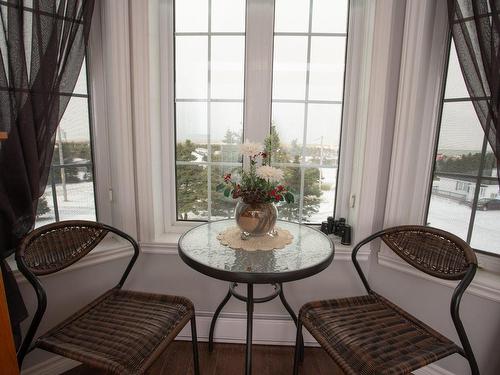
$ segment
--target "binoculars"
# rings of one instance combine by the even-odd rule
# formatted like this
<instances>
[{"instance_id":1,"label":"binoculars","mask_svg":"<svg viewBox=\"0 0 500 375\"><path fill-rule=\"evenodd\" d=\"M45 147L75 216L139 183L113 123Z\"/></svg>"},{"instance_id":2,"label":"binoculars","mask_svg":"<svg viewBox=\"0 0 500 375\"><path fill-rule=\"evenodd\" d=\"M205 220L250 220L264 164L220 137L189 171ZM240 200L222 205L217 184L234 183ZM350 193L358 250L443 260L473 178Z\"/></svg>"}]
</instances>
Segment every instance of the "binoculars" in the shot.
<instances>
[{"instance_id":1,"label":"binoculars","mask_svg":"<svg viewBox=\"0 0 500 375\"><path fill-rule=\"evenodd\" d=\"M327 218L327 221L322 222L321 227L321 231L326 234L333 234L341 238L341 244L346 245L351 245L351 237L352 229L350 225L346 224L346 218L339 218L338 220L334 220L331 216Z\"/></svg>"}]
</instances>

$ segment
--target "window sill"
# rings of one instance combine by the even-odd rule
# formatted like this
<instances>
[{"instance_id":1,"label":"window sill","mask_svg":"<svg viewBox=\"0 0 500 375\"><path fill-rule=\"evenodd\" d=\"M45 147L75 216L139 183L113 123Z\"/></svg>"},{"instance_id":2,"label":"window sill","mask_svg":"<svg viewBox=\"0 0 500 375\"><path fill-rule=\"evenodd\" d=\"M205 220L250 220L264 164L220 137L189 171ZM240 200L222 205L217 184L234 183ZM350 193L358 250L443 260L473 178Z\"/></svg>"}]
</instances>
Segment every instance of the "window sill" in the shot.
<instances>
[{"instance_id":1,"label":"window sill","mask_svg":"<svg viewBox=\"0 0 500 375\"><path fill-rule=\"evenodd\" d=\"M59 274L94 265L105 262L114 260L132 255L132 247L128 241L111 236L106 238L94 249L85 257L73 265L58 272ZM11 268L18 283L23 283L27 281L18 269L13 255L6 260Z\"/></svg>"},{"instance_id":2,"label":"window sill","mask_svg":"<svg viewBox=\"0 0 500 375\"><path fill-rule=\"evenodd\" d=\"M500 274L489 271L479 268L473 280L468 288L467 287L466 293L481 297L496 302L500 302ZM427 280L452 288L456 287L457 283L436 278L418 270L410 266L398 258L393 254L383 250L378 255L378 263L383 266Z\"/></svg>"},{"instance_id":3,"label":"window sill","mask_svg":"<svg viewBox=\"0 0 500 375\"><path fill-rule=\"evenodd\" d=\"M178 242L183 233L195 225L185 224L181 227L180 225L175 227L175 231L162 233L154 242L141 242L140 247L142 253L153 254L163 254L174 255L178 254ZM340 238L332 235L330 235L335 247L335 251L334 260L350 261L353 247L353 245L342 245L340 242ZM357 259L362 262L368 260L370 253L370 249L361 249L358 254ZM319 229L319 226L313 226L314 228Z\"/></svg>"}]
</instances>

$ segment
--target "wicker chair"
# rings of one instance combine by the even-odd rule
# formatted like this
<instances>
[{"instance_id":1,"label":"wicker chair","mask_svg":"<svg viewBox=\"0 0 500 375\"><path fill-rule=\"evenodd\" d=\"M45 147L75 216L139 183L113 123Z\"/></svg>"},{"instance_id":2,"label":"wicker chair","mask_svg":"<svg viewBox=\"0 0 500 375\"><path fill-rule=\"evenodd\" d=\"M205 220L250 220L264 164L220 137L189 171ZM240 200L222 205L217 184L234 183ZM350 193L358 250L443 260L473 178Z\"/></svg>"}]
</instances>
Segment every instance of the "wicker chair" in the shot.
<instances>
[{"instance_id":1,"label":"wicker chair","mask_svg":"<svg viewBox=\"0 0 500 375\"><path fill-rule=\"evenodd\" d=\"M19 269L35 289L38 302L37 309L28 331L18 353L18 361L20 367L26 354L34 348L40 348L83 363L91 367L100 369L112 374L144 374L185 325L190 321L191 325L195 374L199 375L199 368L194 306L188 298L123 290L122 287L139 254L138 244L133 238L117 229L104 224L86 221L65 221L47 225L33 231L24 238L16 253L16 259ZM89 304L32 342L46 308L46 294L37 276L52 274L73 264L90 252L109 232L126 239L133 246L134 254L118 284Z\"/></svg>"},{"instance_id":2,"label":"wicker chair","mask_svg":"<svg viewBox=\"0 0 500 375\"><path fill-rule=\"evenodd\" d=\"M479 371L474 355L459 315L459 306L462 295L474 277L477 266L475 254L468 244L456 236L438 229L421 226L399 226L380 231L361 241L353 250L352 260L368 294L363 296L306 303L299 312L294 367L294 375L298 372L302 325L304 325L338 365L346 375L383 375L409 374L413 371L457 352L468 360L473 375L478 375ZM407 263L428 274L446 280L460 280L451 298L451 315L459 337L462 348L375 292L371 289L356 259L356 255L360 247L380 237L385 244Z\"/></svg>"}]
</instances>

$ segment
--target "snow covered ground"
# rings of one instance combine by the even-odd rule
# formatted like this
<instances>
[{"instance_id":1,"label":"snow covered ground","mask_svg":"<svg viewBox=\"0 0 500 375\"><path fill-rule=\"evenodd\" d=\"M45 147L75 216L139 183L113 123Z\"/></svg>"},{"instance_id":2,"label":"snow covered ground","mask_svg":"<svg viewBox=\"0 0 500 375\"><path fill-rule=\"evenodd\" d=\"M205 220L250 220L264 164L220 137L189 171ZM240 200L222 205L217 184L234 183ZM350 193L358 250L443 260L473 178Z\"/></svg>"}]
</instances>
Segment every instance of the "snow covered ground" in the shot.
<instances>
[{"instance_id":1,"label":"snow covered ground","mask_svg":"<svg viewBox=\"0 0 500 375\"><path fill-rule=\"evenodd\" d=\"M86 181L87 182L71 183L66 184L67 192L67 201L64 201L62 185L57 183L56 187L57 199L59 215L59 220L96 220L96 214L94 196L93 183ZM48 185L44 194L50 209L48 213L39 217L36 222L35 227L38 227L55 221L55 214L53 205L52 190L50 185Z\"/></svg>"},{"instance_id":2,"label":"snow covered ground","mask_svg":"<svg viewBox=\"0 0 500 375\"><path fill-rule=\"evenodd\" d=\"M467 232L472 208L449 199L432 195L428 218L428 224L435 227L446 230L460 237L465 240L467 236ZM477 211L475 218L474 227L471 242L473 248L490 252L500 254L500 210L492 210L490 211Z\"/></svg>"},{"instance_id":3,"label":"snow covered ground","mask_svg":"<svg viewBox=\"0 0 500 375\"><path fill-rule=\"evenodd\" d=\"M429 211L428 221L429 225L446 230L466 240L471 208L450 199L436 196L432 196ZM93 182L67 183L67 201L63 200L62 184L56 185L60 220L76 219L89 220L96 220L93 186ZM471 245L477 249L500 254L500 210L493 210L489 211L477 211ZM311 221L322 221L332 214L335 191L333 178L334 174L332 169L331 176L325 176L325 183L333 183L331 190L323 192L319 212L312 217ZM36 227L55 221L51 187L49 185L44 193L51 211L37 219Z\"/></svg>"}]
</instances>

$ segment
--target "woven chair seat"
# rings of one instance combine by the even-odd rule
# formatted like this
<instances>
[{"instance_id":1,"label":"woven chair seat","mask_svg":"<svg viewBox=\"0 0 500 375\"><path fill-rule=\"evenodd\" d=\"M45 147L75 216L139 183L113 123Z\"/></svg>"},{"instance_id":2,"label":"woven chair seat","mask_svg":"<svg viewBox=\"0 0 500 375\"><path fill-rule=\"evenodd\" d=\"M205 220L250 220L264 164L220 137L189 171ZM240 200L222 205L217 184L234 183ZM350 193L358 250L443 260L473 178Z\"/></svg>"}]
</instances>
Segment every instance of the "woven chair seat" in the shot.
<instances>
[{"instance_id":1,"label":"woven chair seat","mask_svg":"<svg viewBox=\"0 0 500 375\"><path fill-rule=\"evenodd\" d=\"M193 314L194 310L192 303L186 298L181 297L112 289L70 317L37 340L36 346L49 351L84 363L90 366L102 369L113 374L142 374L149 365L149 358L156 358L156 353L161 352L189 320Z\"/></svg>"},{"instance_id":2,"label":"woven chair seat","mask_svg":"<svg viewBox=\"0 0 500 375\"><path fill-rule=\"evenodd\" d=\"M300 313L302 317L303 324L328 353L339 365L346 375L380 375L409 374L415 370L451 354L459 352L461 349L451 341L417 319L379 295L373 293L366 296L312 302L303 306Z\"/></svg>"}]
</instances>

